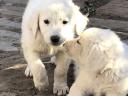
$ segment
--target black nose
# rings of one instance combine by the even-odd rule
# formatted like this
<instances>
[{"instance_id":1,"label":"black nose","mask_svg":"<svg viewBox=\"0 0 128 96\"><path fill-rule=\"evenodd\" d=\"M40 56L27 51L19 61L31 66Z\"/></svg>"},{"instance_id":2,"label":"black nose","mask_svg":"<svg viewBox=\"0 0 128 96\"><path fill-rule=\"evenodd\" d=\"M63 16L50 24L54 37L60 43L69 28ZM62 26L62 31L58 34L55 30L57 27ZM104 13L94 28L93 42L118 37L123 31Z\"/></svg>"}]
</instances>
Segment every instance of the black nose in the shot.
<instances>
[{"instance_id":1,"label":"black nose","mask_svg":"<svg viewBox=\"0 0 128 96\"><path fill-rule=\"evenodd\" d=\"M50 37L52 38L50 38L53 45L59 45L60 41L60 37L56 35L52 36Z\"/></svg>"}]
</instances>

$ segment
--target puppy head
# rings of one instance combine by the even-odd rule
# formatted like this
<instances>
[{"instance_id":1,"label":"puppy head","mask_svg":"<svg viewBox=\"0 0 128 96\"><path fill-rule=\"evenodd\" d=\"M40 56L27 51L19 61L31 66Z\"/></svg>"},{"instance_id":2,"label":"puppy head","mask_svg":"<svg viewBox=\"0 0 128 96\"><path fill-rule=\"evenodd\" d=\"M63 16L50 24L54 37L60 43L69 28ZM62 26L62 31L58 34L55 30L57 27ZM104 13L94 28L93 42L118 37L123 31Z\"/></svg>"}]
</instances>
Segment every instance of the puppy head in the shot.
<instances>
[{"instance_id":1,"label":"puppy head","mask_svg":"<svg viewBox=\"0 0 128 96\"><path fill-rule=\"evenodd\" d=\"M81 36L77 38L76 39L65 42L63 45L65 49L67 54L74 60L78 62L80 61L84 61L82 60L81 60L83 56L81 55L84 54L84 49L83 51L84 47L84 41L85 41Z\"/></svg>"},{"instance_id":2,"label":"puppy head","mask_svg":"<svg viewBox=\"0 0 128 96\"><path fill-rule=\"evenodd\" d=\"M41 7L38 11L38 13L36 10L36 14L32 13L34 14L32 15L36 15L34 19L33 17L32 29L34 30L32 30L36 38L36 36L37 32L41 32L42 37L43 37L45 42L48 44L56 46L58 46L64 43L64 42L72 39L75 38L75 35L79 35L86 27L88 21L87 17L82 15L80 12L78 7L73 4L70 0L57 0L59 1L55 0L58 2L54 2L52 1L48 2L43 6L39 6L37 7Z\"/></svg>"}]
</instances>

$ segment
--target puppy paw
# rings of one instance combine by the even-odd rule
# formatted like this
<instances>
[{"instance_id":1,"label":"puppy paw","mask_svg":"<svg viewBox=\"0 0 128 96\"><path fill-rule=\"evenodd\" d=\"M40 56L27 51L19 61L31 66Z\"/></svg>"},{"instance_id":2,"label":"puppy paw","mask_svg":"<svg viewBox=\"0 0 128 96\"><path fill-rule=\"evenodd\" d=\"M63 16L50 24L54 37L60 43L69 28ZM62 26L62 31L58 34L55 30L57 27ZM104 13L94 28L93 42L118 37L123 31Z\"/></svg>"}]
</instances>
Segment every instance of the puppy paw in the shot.
<instances>
[{"instance_id":1,"label":"puppy paw","mask_svg":"<svg viewBox=\"0 0 128 96\"><path fill-rule=\"evenodd\" d=\"M67 84L54 84L53 93L59 95L57 96L66 95L69 91L69 86L68 88Z\"/></svg>"},{"instance_id":2,"label":"puppy paw","mask_svg":"<svg viewBox=\"0 0 128 96\"><path fill-rule=\"evenodd\" d=\"M48 86L49 85L48 78L47 76L44 77L43 75L43 78L39 79L33 79L35 87L40 91L45 91L45 90Z\"/></svg>"},{"instance_id":3,"label":"puppy paw","mask_svg":"<svg viewBox=\"0 0 128 96\"><path fill-rule=\"evenodd\" d=\"M27 66L25 70L25 75L28 77L32 77L32 74L30 69L28 65Z\"/></svg>"}]
</instances>

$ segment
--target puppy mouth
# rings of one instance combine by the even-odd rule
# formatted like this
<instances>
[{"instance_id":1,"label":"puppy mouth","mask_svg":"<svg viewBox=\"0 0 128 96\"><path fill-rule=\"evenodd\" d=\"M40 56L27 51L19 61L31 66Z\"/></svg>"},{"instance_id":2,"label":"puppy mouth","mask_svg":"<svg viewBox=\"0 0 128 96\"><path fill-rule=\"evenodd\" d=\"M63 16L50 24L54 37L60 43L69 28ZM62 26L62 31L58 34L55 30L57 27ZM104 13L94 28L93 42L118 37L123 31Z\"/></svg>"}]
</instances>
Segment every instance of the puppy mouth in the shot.
<instances>
[{"instance_id":1,"label":"puppy mouth","mask_svg":"<svg viewBox=\"0 0 128 96\"><path fill-rule=\"evenodd\" d=\"M65 51L68 52L69 52L69 48L67 44L66 43L62 43L64 44L62 45Z\"/></svg>"},{"instance_id":2,"label":"puppy mouth","mask_svg":"<svg viewBox=\"0 0 128 96\"><path fill-rule=\"evenodd\" d=\"M56 46L64 46L62 45L66 42L63 40L62 41L56 42L51 42L51 45Z\"/></svg>"},{"instance_id":3,"label":"puppy mouth","mask_svg":"<svg viewBox=\"0 0 128 96\"><path fill-rule=\"evenodd\" d=\"M52 43L53 46L61 46L63 44L60 42L56 43Z\"/></svg>"}]
</instances>

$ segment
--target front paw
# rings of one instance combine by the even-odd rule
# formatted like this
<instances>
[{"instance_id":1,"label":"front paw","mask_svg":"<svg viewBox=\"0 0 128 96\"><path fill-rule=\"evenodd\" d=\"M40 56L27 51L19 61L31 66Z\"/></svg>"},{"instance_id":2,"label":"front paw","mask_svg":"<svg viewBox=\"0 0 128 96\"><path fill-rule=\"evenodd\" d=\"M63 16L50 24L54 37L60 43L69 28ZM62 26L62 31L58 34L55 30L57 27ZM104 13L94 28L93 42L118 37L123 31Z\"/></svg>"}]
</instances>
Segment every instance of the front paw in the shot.
<instances>
[{"instance_id":1,"label":"front paw","mask_svg":"<svg viewBox=\"0 0 128 96\"><path fill-rule=\"evenodd\" d=\"M53 93L59 95L57 96L66 95L69 91L69 86L68 88L67 84L63 83L65 84L59 83L61 84L54 84Z\"/></svg>"},{"instance_id":2,"label":"front paw","mask_svg":"<svg viewBox=\"0 0 128 96\"><path fill-rule=\"evenodd\" d=\"M44 66L37 64L36 66L32 66L31 69L32 71L34 84L37 89L38 89L40 90L38 91L43 90L49 85L48 79L47 72Z\"/></svg>"},{"instance_id":3,"label":"front paw","mask_svg":"<svg viewBox=\"0 0 128 96\"><path fill-rule=\"evenodd\" d=\"M42 76L44 77L39 79L37 78L33 78L34 84L36 88L40 91L43 90L44 91L48 86L49 85L48 78L47 76Z\"/></svg>"},{"instance_id":4,"label":"front paw","mask_svg":"<svg viewBox=\"0 0 128 96\"><path fill-rule=\"evenodd\" d=\"M26 70L25 68L25 73L26 77L32 77L32 73L29 66L27 64Z\"/></svg>"}]
</instances>

